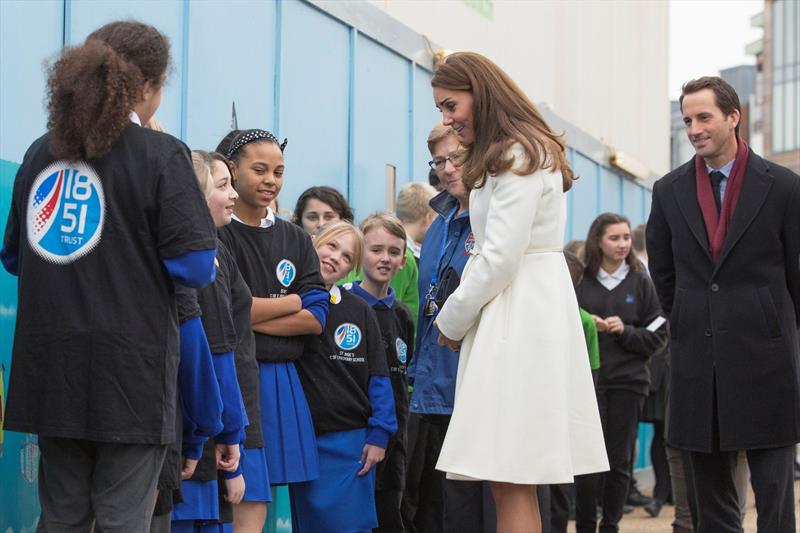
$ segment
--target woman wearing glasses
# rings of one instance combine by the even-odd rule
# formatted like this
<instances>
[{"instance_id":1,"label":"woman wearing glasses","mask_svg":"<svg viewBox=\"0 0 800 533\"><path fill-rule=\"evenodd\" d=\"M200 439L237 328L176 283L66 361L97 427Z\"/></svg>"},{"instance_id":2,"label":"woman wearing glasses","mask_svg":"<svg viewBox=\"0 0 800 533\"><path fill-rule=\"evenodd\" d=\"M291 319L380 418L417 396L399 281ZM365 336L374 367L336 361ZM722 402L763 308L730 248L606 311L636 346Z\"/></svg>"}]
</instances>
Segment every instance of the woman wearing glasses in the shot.
<instances>
[{"instance_id":1,"label":"woman wearing glasses","mask_svg":"<svg viewBox=\"0 0 800 533\"><path fill-rule=\"evenodd\" d=\"M573 178L563 139L550 129L528 98L502 70L486 58L475 53L458 53L449 56L432 77L435 105L441 110L444 124L452 127L470 151L463 162L462 179L470 192L470 219L476 240L459 286L435 318L444 345L460 351L456 403L437 466L451 477L490 480L496 505L498 531L508 532L542 531L535 485L570 483L575 475L609 469L576 298L562 252L566 215L565 191L571 187Z\"/></svg>"}]
</instances>

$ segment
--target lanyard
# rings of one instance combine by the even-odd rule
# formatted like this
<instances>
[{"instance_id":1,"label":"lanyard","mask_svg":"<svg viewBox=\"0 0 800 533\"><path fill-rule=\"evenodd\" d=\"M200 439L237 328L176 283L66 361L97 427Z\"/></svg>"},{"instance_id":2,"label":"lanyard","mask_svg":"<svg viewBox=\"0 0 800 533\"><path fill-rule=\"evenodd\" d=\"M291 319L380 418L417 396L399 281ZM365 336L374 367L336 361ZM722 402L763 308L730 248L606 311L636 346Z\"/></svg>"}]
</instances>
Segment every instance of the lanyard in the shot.
<instances>
[{"instance_id":1,"label":"lanyard","mask_svg":"<svg viewBox=\"0 0 800 533\"><path fill-rule=\"evenodd\" d=\"M450 238L449 231L451 222L454 218L458 208L457 204L448 215L444 219L444 232L439 254L434 272L430 283L430 287L433 288L437 286L440 271L442 270L441 263L447 248Z\"/></svg>"}]
</instances>

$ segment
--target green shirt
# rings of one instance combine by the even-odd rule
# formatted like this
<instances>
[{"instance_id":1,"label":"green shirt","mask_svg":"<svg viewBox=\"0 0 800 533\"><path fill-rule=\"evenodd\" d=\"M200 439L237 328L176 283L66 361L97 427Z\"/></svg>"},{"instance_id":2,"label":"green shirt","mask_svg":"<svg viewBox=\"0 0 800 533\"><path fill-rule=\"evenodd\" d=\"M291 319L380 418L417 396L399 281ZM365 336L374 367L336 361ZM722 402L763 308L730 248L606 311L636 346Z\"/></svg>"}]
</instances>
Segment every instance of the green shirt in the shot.
<instances>
[{"instance_id":1,"label":"green shirt","mask_svg":"<svg viewBox=\"0 0 800 533\"><path fill-rule=\"evenodd\" d=\"M600 363L598 339L597 329L591 314L581 308L579 308L588 354L589 355L590 367L592 370L596 370L600 367Z\"/></svg>"},{"instance_id":2,"label":"green shirt","mask_svg":"<svg viewBox=\"0 0 800 533\"><path fill-rule=\"evenodd\" d=\"M390 282L390 286L394 289L396 299L406 305L411 312L415 328L417 323L419 306L418 277L418 268L412 249L406 248L406 263L395 275ZM338 284L343 284L357 280L364 280L363 272L357 275L354 269Z\"/></svg>"}]
</instances>

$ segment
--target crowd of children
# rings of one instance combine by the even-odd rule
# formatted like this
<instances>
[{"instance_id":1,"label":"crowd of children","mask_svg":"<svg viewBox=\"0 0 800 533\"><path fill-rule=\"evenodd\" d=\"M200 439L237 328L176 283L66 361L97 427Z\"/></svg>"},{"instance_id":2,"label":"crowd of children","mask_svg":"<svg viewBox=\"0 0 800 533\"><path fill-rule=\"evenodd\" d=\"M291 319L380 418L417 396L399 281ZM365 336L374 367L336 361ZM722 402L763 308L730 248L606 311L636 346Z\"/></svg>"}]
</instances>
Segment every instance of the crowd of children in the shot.
<instances>
[{"instance_id":1,"label":"crowd of children","mask_svg":"<svg viewBox=\"0 0 800 533\"><path fill-rule=\"evenodd\" d=\"M469 220L469 194L460 175L465 152L454 129L436 124L427 140L440 190L415 182L400 191L396 213L369 214L356 228L353 210L340 192L328 186L311 187L299 197L291 220L282 219L273 208L283 186L288 142L263 129L233 130L211 151L192 151L167 134L142 128L157 110L168 58L168 43L152 26L123 21L100 28L84 45L66 53L50 75L54 99L79 70L88 77L109 76L128 88L99 106L117 113L105 119L107 138L68 138L61 102L51 101L51 126L63 127L33 144L19 172L1 259L8 270L20 274L20 307L15 351L35 356L15 357L6 427L39 433L43 455L42 524L55 530L93 522L100 528L136 530L137 517L153 515L151 531L201 532L262 531L273 485L289 485L294 532L490 531L494 526L492 499L485 484L447 479L434 469L453 410L458 353L438 343L437 314L456 287L475 242ZM650 383L646 360L666 343L665 329L654 325L661 313L652 285L630 250L630 225L624 217L605 214L592 225L582 259L568 257L580 304L591 365L595 377L612 471L603 478L603 522L615 525L619 521L629 478L633 432ZM64 485L88 492L103 490L64 466L77 453L96 476L101 458L110 480L126 461L139 466L130 487L88 510L64 511ZM45 239L53 209L49 203L59 193L82 201L80 231L96 232L83 243L58 235L58 242ZM578 530L595 530L598 478L590 474L577 483ZM64 296L57 300L72 321L45 331L33 322L39 309L55 305L48 289ZM553 524L567 517L567 490L552 489ZM124 449L101 448L95 441L149 445L149 449L127 459ZM155 509L132 508L130 514L115 511L125 500L145 501L158 488ZM83 259L90 276L56 268ZM98 317L120 316L119 323L101 332ZM121 368L111 367L121 350L132 355ZM37 210L35 229L23 228L31 215L23 209ZM145 100L131 106L133 90L144 90ZM64 207L56 216L79 223ZM54 409L59 394L72 402ZM159 364L165 370L146 381Z\"/></svg>"}]
</instances>

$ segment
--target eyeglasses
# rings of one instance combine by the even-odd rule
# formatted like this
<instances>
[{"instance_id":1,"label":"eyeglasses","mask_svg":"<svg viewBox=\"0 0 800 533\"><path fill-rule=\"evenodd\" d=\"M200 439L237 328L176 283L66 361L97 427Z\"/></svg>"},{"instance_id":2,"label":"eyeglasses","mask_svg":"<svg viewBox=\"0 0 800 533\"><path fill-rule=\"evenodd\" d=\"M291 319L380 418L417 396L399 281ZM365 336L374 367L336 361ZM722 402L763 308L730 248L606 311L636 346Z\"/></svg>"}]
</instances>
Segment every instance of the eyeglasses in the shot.
<instances>
[{"instance_id":1,"label":"eyeglasses","mask_svg":"<svg viewBox=\"0 0 800 533\"><path fill-rule=\"evenodd\" d=\"M459 149L459 150L452 152L445 157L436 157L428 163L431 168L437 170L443 170L449 160L454 166L460 166L463 162L466 154L464 149Z\"/></svg>"}]
</instances>

